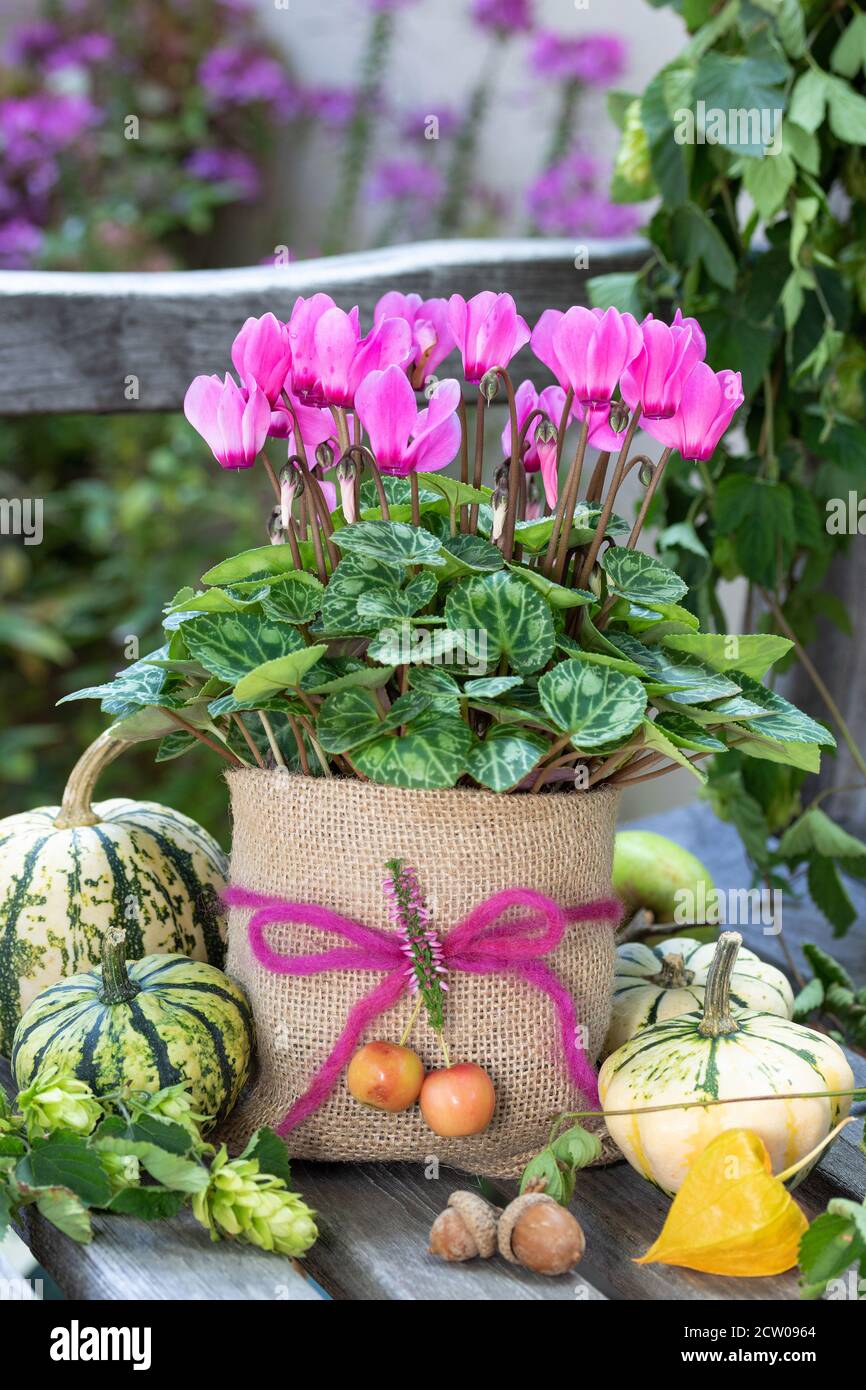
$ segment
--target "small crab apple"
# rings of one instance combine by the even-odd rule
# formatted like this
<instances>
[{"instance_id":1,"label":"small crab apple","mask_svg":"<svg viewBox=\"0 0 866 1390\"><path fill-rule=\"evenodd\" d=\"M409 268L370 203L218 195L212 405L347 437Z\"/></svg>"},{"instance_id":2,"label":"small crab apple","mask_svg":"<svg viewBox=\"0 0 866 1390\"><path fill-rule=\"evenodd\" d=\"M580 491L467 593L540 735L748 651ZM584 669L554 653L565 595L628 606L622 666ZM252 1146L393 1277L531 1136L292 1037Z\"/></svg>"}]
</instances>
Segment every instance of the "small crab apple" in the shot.
<instances>
[{"instance_id":1,"label":"small crab apple","mask_svg":"<svg viewBox=\"0 0 866 1390\"><path fill-rule=\"evenodd\" d=\"M410 1048L385 1041L374 1041L365 1045L356 1052L349 1065L347 1077L348 1088L353 1097L361 1103L370 1107L391 1112L404 1111L417 1100L424 1080L424 1068L420 1057Z\"/></svg>"},{"instance_id":2,"label":"small crab apple","mask_svg":"<svg viewBox=\"0 0 866 1390\"><path fill-rule=\"evenodd\" d=\"M434 1132L443 1137L461 1137L480 1133L486 1128L492 1117L496 1101L495 1089L487 1071L473 1063L461 1063L428 1074L421 1088L420 1104L424 1120Z\"/></svg>"}]
</instances>

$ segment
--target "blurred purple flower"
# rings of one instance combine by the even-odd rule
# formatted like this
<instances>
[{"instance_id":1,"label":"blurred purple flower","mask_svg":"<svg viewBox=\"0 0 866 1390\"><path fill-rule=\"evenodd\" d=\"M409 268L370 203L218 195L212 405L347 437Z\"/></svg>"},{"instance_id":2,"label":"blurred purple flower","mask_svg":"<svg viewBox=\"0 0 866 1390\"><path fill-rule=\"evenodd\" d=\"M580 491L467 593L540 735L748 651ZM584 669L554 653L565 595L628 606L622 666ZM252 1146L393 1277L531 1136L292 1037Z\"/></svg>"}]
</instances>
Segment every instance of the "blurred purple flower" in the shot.
<instances>
[{"instance_id":1,"label":"blurred purple flower","mask_svg":"<svg viewBox=\"0 0 866 1390\"><path fill-rule=\"evenodd\" d=\"M40 251L44 235L39 228L22 218L14 218L7 222L0 224L0 269L8 270L25 269L31 265Z\"/></svg>"},{"instance_id":2,"label":"blurred purple flower","mask_svg":"<svg viewBox=\"0 0 866 1390\"><path fill-rule=\"evenodd\" d=\"M256 197L260 190L259 172L254 162L241 152L214 148L202 148L190 155L184 166L187 172L196 178L209 183L230 184L236 191L240 201L250 201Z\"/></svg>"},{"instance_id":3,"label":"blurred purple flower","mask_svg":"<svg viewBox=\"0 0 866 1390\"><path fill-rule=\"evenodd\" d=\"M114 41L110 35L98 32L90 32L70 39L51 49L45 56L42 63L43 70L47 73L54 72L70 67L85 67L102 63L108 60L114 53Z\"/></svg>"},{"instance_id":4,"label":"blurred purple flower","mask_svg":"<svg viewBox=\"0 0 866 1390\"><path fill-rule=\"evenodd\" d=\"M634 230L639 216L632 207L613 205L599 188L601 176L599 167L594 159L583 151L575 150L538 177L527 189L527 207L538 230L547 235L582 235L603 237L622 235Z\"/></svg>"},{"instance_id":5,"label":"blurred purple flower","mask_svg":"<svg viewBox=\"0 0 866 1390\"><path fill-rule=\"evenodd\" d=\"M410 200L434 204L441 194L444 181L441 172L427 163L411 159L383 160L373 170L368 189L369 198L374 202Z\"/></svg>"},{"instance_id":6,"label":"blurred purple flower","mask_svg":"<svg viewBox=\"0 0 866 1390\"><path fill-rule=\"evenodd\" d=\"M455 111L451 108L441 106L438 102L432 102L425 108L421 108L405 113L400 119L400 133L404 140L420 141L425 144L431 143L426 134L430 118L435 117L438 123L438 136L447 138L455 132L460 124L460 119ZM436 110L429 110L430 105L436 106Z\"/></svg>"},{"instance_id":7,"label":"blurred purple flower","mask_svg":"<svg viewBox=\"0 0 866 1390\"><path fill-rule=\"evenodd\" d=\"M45 21L21 25L13 31L4 48L4 60L12 65L40 62L61 39L60 29L54 24Z\"/></svg>"},{"instance_id":8,"label":"blurred purple flower","mask_svg":"<svg viewBox=\"0 0 866 1390\"><path fill-rule=\"evenodd\" d=\"M471 14L476 23L485 28L492 29L503 34L531 30L533 26L533 19L530 0L473 0Z\"/></svg>"},{"instance_id":9,"label":"blurred purple flower","mask_svg":"<svg viewBox=\"0 0 866 1390\"><path fill-rule=\"evenodd\" d=\"M73 144L86 129L98 121L99 111L85 96L50 94L42 94L0 101L0 143L6 168L20 169L44 159L46 155L66 148Z\"/></svg>"},{"instance_id":10,"label":"blurred purple flower","mask_svg":"<svg viewBox=\"0 0 866 1390\"><path fill-rule=\"evenodd\" d=\"M543 30L537 35L530 58L530 64L538 75L554 80L577 81L588 85L607 86L623 73L626 62L626 46L617 35L601 33L580 38L572 38L550 30Z\"/></svg>"},{"instance_id":11,"label":"blurred purple flower","mask_svg":"<svg viewBox=\"0 0 866 1390\"><path fill-rule=\"evenodd\" d=\"M303 115L333 130L341 130L346 127L355 115L358 102L357 89L349 88L323 87L309 87L303 90L300 98Z\"/></svg>"},{"instance_id":12,"label":"blurred purple flower","mask_svg":"<svg viewBox=\"0 0 866 1390\"><path fill-rule=\"evenodd\" d=\"M256 104L267 104L280 116L288 118L298 114L299 96L280 63L268 55L249 47L224 46L213 49L199 64L198 79L208 96L213 110Z\"/></svg>"}]
</instances>

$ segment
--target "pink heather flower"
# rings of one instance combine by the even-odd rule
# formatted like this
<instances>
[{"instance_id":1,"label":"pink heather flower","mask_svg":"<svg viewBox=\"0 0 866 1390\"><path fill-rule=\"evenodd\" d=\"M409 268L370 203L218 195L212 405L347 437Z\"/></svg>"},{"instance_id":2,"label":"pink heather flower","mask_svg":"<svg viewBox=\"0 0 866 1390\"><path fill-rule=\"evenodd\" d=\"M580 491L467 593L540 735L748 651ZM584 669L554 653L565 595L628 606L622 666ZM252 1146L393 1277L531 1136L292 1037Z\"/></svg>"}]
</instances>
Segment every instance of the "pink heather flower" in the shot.
<instances>
[{"instance_id":1,"label":"pink heather flower","mask_svg":"<svg viewBox=\"0 0 866 1390\"><path fill-rule=\"evenodd\" d=\"M669 326L649 315L640 326L644 345L623 374L621 382L622 397L633 411L640 402L644 421L667 419L673 416L679 404L684 384L695 365L704 357L705 338L698 326L696 332L679 322Z\"/></svg>"},{"instance_id":2,"label":"pink heather flower","mask_svg":"<svg viewBox=\"0 0 866 1390\"><path fill-rule=\"evenodd\" d=\"M411 364L413 383L419 390L424 383L425 376L433 373L455 346L454 335L450 326L448 301L439 297L422 302L421 296L413 293L405 295L397 291L391 291L382 296L375 306L373 319L375 327L384 319L389 317L402 318L408 323L412 334L414 357Z\"/></svg>"},{"instance_id":3,"label":"pink heather flower","mask_svg":"<svg viewBox=\"0 0 866 1390\"><path fill-rule=\"evenodd\" d=\"M597 34L579 38L573 38L548 30L538 32L529 61L538 75L557 81L576 81L587 85L607 86L621 76L625 68L626 48L622 40L614 34Z\"/></svg>"},{"instance_id":4,"label":"pink heather flower","mask_svg":"<svg viewBox=\"0 0 866 1390\"><path fill-rule=\"evenodd\" d=\"M465 378L469 382L477 385L487 371L495 367L507 368L512 358L530 340L530 330L524 319L517 313L514 300L510 294L482 291L468 301L458 294L452 295L449 301L449 321L456 343L462 354Z\"/></svg>"},{"instance_id":5,"label":"pink heather flower","mask_svg":"<svg viewBox=\"0 0 866 1390\"><path fill-rule=\"evenodd\" d=\"M539 394L531 381L524 380L515 393L518 429L520 431L534 411L541 410L543 415L534 419L528 428L524 445L523 462L527 473L541 472L547 503L552 508L556 503L558 484L556 467L557 441L541 442L535 440L536 429L546 418L559 428L565 403L565 392L560 386L548 386ZM501 434L501 443L504 457L509 458L511 454L512 442L510 415Z\"/></svg>"},{"instance_id":6,"label":"pink heather flower","mask_svg":"<svg viewBox=\"0 0 866 1390\"><path fill-rule=\"evenodd\" d=\"M610 308L604 311L576 306L565 312L550 309L543 313L532 335L532 346L536 356L550 368L562 386L572 388L578 403L600 406L610 403L625 367L636 357L643 343L640 327L632 315Z\"/></svg>"},{"instance_id":7,"label":"pink heather flower","mask_svg":"<svg viewBox=\"0 0 866 1390\"><path fill-rule=\"evenodd\" d=\"M188 388L184 402L184 413L187 419L206 441L220 465L225 468L247 468L252 466L263 447L268 434L271 414L267 398L254 381L250 381L241 389L227 373L222 383L218 376L197 376Z\"/></svg>"},{"instance_id":8,"label":"pink heather flower","mask_svg":"<svg viewBox=\"0 0 866 1390\"><path fill-rule=\"evenodd\" d=\"M648 433L665 446L677 449L685 460L706 460L710 457L744 398L740 373L726 370L715 373L706 362L698 362L686 380L676 414L669 419L648 420L646 426Z\"/></svg>"},{"instance_id":9,"label":"pink heather flower","mask_svg":"<svg viewBox=\"0 0 866 1390\"><path fill-rule=\"evenodd\" d=\"M288 327L269 312L257 319L253 317L248 318L234 340L231 352L232 361L240 379L255 381L273 409L279 399L291 364L291 352Z\"/></svg>"},{"instance_id":10,"label":"pink heather flower","mask_svg":"<svg viewBox=\"0 0 866 1390\"><path fill-rule=\"evenodd\" d=\"M370 438L370 446L381 472L403 477L413 472L439 470L454 460L459 447L461 434L456 412L460 396L459 383L452 379L441 382L432 394L428 408L419 412L414 391L403 370L395 363L384 370L369 372L358 388L356 395L357 413Z\"/></svg>"}]
</instances>

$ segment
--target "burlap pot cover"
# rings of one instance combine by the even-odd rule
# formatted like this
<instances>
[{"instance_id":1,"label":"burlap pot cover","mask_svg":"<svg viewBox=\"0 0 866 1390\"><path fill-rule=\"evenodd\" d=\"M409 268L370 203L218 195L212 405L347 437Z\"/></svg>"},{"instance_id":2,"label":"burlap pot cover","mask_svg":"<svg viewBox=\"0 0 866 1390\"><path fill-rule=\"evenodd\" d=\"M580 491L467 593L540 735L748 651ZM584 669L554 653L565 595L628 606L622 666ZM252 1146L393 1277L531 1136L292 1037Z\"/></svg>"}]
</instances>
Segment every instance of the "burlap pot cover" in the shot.
<instances>
[{"instance_id":1,"label":"burlap pot cover","mask_svg":"<svg viewBox=\"0 0 866 1390\"><path fill-rule=\"evenodd\" d=\"M437 930L444 934L490 893L517 886L535 889L567 907L609 894L617 794L613 789L536 795L499 795L479 790L410 791L346 779L325 780L255 769L228 773L234 823L230 881L260 893L319 904L381 930L393 931L381 885L387 859L402 858L416 869ZM425 1125L418 1106L394 1115L358 1105L341 1080L326 1102L286 1137L291 1155L315 1160L428 1160L491 1176L512 1177L545 1142L551 1117L581 1105L566 1073L554 1011L548 998L521 979L453 973L448 978L445 1033L452 1061L473 1061L488 1071L496 1088L498 1106L486 1132L463 1139L440 1138ZM222 1132L233 1150L259 1125L277 1126L342 1033L350 1007L384 977L375 971L341 971L300 978L272 973L254 959L248 941L249 910L233 908L229 914L227 972L243 986L251 1000L257 1030L258 1066L252 1083ZM614 960L613 927L608 923L577 923L547 961L572 994L591 1060L597 1060L609 1022ZM268 927L268 940L277 951L293 954L317 952L344 942L311 927L288 923ZM415 1001L407 991L393 1010L379 1017L363 1038L399 1041ZM444 1066L439 1044L422 1011L410 1038L428 1070Z\"/></svg>"}]
</instances>

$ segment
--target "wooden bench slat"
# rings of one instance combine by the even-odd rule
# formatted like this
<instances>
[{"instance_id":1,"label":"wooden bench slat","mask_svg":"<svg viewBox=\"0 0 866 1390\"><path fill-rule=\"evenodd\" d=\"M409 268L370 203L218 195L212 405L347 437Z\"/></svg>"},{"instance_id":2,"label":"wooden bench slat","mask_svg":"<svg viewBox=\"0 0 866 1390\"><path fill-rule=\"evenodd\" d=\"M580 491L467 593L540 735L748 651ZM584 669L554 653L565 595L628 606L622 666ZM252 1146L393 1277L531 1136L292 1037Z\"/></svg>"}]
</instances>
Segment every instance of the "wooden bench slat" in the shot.
<instances>
[{"instance_id":1,"label":"wooden bench slat","mask_svg":"<svg viewBox=\"0 0 866 1390\"><path fill-rule=\"evenodd\" d=\"M468 297L482 289L511 292L527 320L533 324L544 309L585 302L587 276L634 268L647 256L641 241L589 241L584 244L590 272L575 268L576 243L571 240L528 239L435 241L284 265L225 270L155 273L0 272L0 414L177 411L193 375L230 370L229 345L245 317L271 311L287 317L297 296L327 291L346 309L357 303L368 325L376 300L393 287L430 297L461 293ZM521 369L539 371L538 363L526 351L520 358ZM126 378L137 377L139 398L127 398Z\"/></svg>"}]
</instances>

